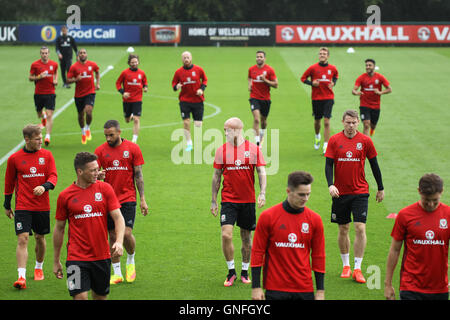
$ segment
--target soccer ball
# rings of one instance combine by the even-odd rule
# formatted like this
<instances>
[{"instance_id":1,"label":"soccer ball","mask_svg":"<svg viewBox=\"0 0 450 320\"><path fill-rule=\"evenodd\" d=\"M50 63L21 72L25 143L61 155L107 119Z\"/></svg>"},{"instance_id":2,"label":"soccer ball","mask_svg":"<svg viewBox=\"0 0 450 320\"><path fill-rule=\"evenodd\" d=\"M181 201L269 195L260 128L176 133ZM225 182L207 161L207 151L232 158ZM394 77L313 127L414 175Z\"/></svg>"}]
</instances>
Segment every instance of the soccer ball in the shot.
<instances>
[{"instance_id":1,"label":"soccer ball","mask_svg":"<svg viewBox=\"0 0 450 320\"><path fill-rule=\"evenodd\" d=\"M128 47L127 52L129 53L133 53L135 51L133 47L129 46L131 47Z\"/></svg>"}]
</instances>

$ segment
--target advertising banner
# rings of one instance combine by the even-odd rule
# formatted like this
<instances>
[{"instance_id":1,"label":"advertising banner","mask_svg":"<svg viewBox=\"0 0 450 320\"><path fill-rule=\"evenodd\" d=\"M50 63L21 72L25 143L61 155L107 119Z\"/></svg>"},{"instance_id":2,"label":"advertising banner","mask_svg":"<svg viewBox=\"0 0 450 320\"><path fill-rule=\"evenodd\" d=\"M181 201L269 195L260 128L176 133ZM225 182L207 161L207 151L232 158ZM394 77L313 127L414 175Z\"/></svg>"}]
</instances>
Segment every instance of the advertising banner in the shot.
<instances>
[{"instance_id":1,"label":"advertising banner","mask_svg":"<svg viewBox=\"0 0 450 320\"><path fill-rule=\"evenodd\" d=\"M274 34L274 25L230 24L205 24L203 25L198 24L194 25L183 25L182 30L182 45L213 45L217 43L233 45L273 45L275 37Z\"/></svg>"},{"instance_id":2,"label":"advertising banner","mask_svg":"<svg viewBox=\"0 0 450 320\"><path fill-rule=\"evenodd\" d=\"M450 25L382 25L378 26L356 25L276 25L276 44L311 44L315 43L352 44L432 44L450 44Z\"/></svg>"},{"instance_id":3,"label":"advertising banner","mask_svg":"<svg viewBox=\"0 0 450 320\"><path fill-rule=\"evenodd\" d=\"M72 36L78 43L96 43L100 44L113 43L140 43L140 27L132 25L81 25L81 29L69 29L68 34ZM49 43L54 42L57 37L60 33L61 25L19 25L19 42L32 42L37 43L47 42Z\"/></svg>"},{"instance_id":4,"label":"advertising banner","mask_svg":"<svg viewBox=\"0 0 450 320\"><path fill-rule=\"evenodd\" d=\"M180 43L181 33L181 29L180 25L150 25L150 43L155 44L171 44Z\"/></svg>"},{"instance_id":5,"label":"advertising banner","mask_svg":"<svg viewBox=\"0 0 450 320\"><path fill-rule=\"evenodd\" d=\"M18 40L18 30L17 25L0 25L0 43L13 42L17 42Z\"/></svg>"}]
</instances>

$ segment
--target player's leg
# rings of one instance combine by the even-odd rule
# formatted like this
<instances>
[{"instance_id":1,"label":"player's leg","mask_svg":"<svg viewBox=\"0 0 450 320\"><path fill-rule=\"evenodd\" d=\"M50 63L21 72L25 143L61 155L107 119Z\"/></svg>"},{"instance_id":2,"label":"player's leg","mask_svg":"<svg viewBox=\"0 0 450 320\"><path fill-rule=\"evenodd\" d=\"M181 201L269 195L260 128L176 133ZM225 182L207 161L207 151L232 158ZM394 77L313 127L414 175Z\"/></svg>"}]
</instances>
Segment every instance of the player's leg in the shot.
<instances>
[{"instance_id":1,"label":"player's leg","mask_svg":"<svg viewBox=\"0 0 450 320\"><path fill-rule=\"evenodd\" d=\"M251 98L249 99L250 105L250 106L253 118L253 128L254 132L255 142L258 147L260 144L260 129L261 115L260 110L261 106L260 105L260 101L256 99Z\"/></svg>"},{"instance_id":2,"label":"player's leg","mask_svg":"<svg viewBox=\"0 0 450 320\"><path fill-rule=\"evenodd\" d=\"M199 136L201 137L202 136L201 131L203 121L204 107L203 103L194 104L191 110L192 112L192 116L194 124L194 139ZM200 135L197 134L201 133L200 134Z\"/></svg>"},{"instance_id":3,"label":"player's leg","mask_svg":"<svg viewBox=\"0 0 450 320\"><path fill-rule=\"evenodd\" d=\"M50 143L51 134L53 126L53 115L55 108L56 104L55 102L56 96L54 95L48 95L47 98L46 107L45 105L46 113L46 134L44 140L45 145L48 146Z\"/></svg>"},{"instance_id":4,"label":"player's leg","mask_svg":"<svg viewBox=\"0 0 450 320\"><path fill-rule=\"evenodd\" d=\"M120 283L124 281L121 269L120 256L113 256L115 257L111 257L111 261L113 270L113 274L110 275L110 284L116 284ZM110 252L111 250L112 252L112 245L115 243L116 239L115 226L114 222L110 216L108 214L107 221L107 226L109 237Z\"/></svg>"},{"instance_id":5,"label":"player's leg","mask_svg":"<svg viewBox=\"0 0 450 320\"><path fill-rule=\"evenodd\" d=\"M332 116L332 109L334 104L334 100L325 100L323 104L323 108L324 126L324 136L323 153L325 154L330 136L331 136L331 131L330 124L331 124L330 120Z\"/></svg>"},{"instance_id":6,"label":"player's leg","mask_svg":"<svg viewBox=\"0 0 450 320\"><path fill-rule=\"evenodd\" d=\"M312 114L314 117L314 130L315 134L314 149L318 150L320 146L321 137L320 133L321 129L321 121L323 117L323 111L322 104L320 100L312 100Z\"/></svg>"},{"instance_id":7,"label":"player's leg","mask_svg":"<svg viewBox=\"0 0 450 320\"><path fill-rule=\"evenodd\" d=\"M34 274L34 280L43 280L44 278L43 269L43 265L45 256L46 248L46 244L45 235L43 235L35 233L35 242L36 240L35 250L36 262Z\"/></svg>"},{"instance_id":8,"label":"player's leg","mask_svg":"<svg viewBox=\"0 0 450 320\"><path fill-rule=\"evenodd\" d=\"M355 230L354 251L354 256L355 262L353 275L353 279L360 283L364 283L366 282L363 275L361 270L361 266L367 241L366 232L366 222L368 210L368 202L369 194L362 194L360 195L354 196L354 200L352 202L352 207L354 226Z\"/></svg>"},{"instance_id":9,"label":"player's leg","mask_svg":"<svg viewBox=\"0 0 450 320\"><path fill-rule=\"evenodd\" d=\"M36 110L38 119L40 119L42 128L46 126L46 115L44 109L45 105L43 97L42 96L44 95L39 95L35 94L34 97L35 108Z\"/></svg>"},{"instance_id":10,"label":"player's leg","mask_svg":"<svg viewBox=\"0 0 450 320\"><path fill-rule=\"evenodd\" d=\"M344 195L337 198L332 198L332 206L331 223L338 223L338 245L343 266L343 270L341 274L341 278L349 278L351 275L350 264L349 260L350 242L349 234L351 218L351 209L348 205L349 196Z\"/></svg>"},{"instance_id":11,"label":"player's leg","mask_svg":"<svg viewBox=\"0 0 450 320\"><path fill-rule=\"evenodd\" d=\"M232 203L222 203L220 217L221 215L221 229L222 249L227 265L228 270L228 274L224 283L225 287L232 286L236 277L234 254L233 233L234 225L237 219L238 211L236 204Z\"/></svg>"},{"instance_id":12,"label":"player's leg","mask_svg":"<svg viewBox=\"0 0 450 320\"><path fill-rule=\"evenodd\" d=\"M126 274L126 278L127 282L133 282L136 278L135 263L134 256L135 258L136 240L133 234L133 230L136 214L136 202L126 202L121 205L121 211L124 218L125 224L124 242L123 243L125 249L127 253Z\"/></svg>"},{"instance_id":13,"label":"player's leg","mask_svg":"<svg viewBox=\"0 0 450 320\"><path fill-rule=\"evenodd\" d=\"M140 129L140 120L142 112L142 101L140 101L132 103L132 109L133 129L133 133L132 142L137 143L137 141Z\"/></svg>"},{"instance_id":14,"label":"player's leg","mask_svg":"<svg viewBox=\"0 0 450 320\"><path fill-rule=\"evenodd\" d=\"M271 101L269 100L267 100L262 103L260 111L260 131L259 135L260 139L260 144L262 145L267 126L267 120L270 110Z\"/></svg>"},{"instance_id":15,"label":"player's leg","mask_svg":"<svg viewBox=\"0 0 450 320\"><path fill-rule=\"evenodd\" d=\"M380 109L370 109L371 118L370 129L370 136L373 136L374 133L380 116Z\"/></svg>"},{"instance_id":16,"label":"player's leg","mask_svg":"<svg viewBox=\"0 0 450 320\"><path fill-rule=\"evenodd\" d=\"M18 280L14 283L14 287L21 289L26 289L26 268L28 257L28 249L29 235L31 231L32 219L31 212L15 211L14 218L14 222L17 239L16 256L18 272Z\"/></svg>"},{"instance_id":17,"label":"player's leg","mask_svg":"<svg viewBox=\"0 0 450 320\"><path fill-rule=\"evenodd\" d=\"M86 118L86 123L85 127L84 127L87 140L91 140L92 138L90 127L92 122L93 116L93 105L89 104L88 103L85 107L84 111Z\"/></svg>"},{"instance_id":18,"label":"player's leg","mask_svg":"<svg viewBox=\"0 0 450 320\"><path fill-rule=\"evenodd\" d=\"M93 300L107 300L107 297L110 291L110 285L109 280L110 278L111 260L109 259L94 261L91 264L91 292Z\"/></svg>"},{"instance_id":19,"label":"player's leg","mask_svg":"<svg viewBox=\"0 0 450 320\"><path fill-rule=\"evenodd\" d=\"M371 113L369 108L368 107L360 106L360 117L362 121L363 125L363 134L369 136L369 134L371 126Z\"/></svg>"},{"instance_id":20,"label":"player's leg","mask_svg":"<svg viewBox=\"0 0 450 320\"><path fill-rule=\"evenodd\" d=\"M189 104L185 102L181 101L179 103L180 108L180 112L183 122L184 135L185 137L187 146L186 151L191 151L192 149L192 142L190 130L190 117L191 109Z\"/></svg>"}]
</instances>

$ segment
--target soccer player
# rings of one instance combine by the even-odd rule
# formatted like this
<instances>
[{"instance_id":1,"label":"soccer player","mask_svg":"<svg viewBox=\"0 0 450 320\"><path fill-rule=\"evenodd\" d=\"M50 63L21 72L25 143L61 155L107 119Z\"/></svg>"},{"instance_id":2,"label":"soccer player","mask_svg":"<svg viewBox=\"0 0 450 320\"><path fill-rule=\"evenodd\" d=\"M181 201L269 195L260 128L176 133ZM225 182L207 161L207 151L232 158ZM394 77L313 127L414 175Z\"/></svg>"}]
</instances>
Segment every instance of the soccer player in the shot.
<instances>
[{"instance_id":1,"label":"soccer player","mask_svg":"<svg viewBox=\"0 0 450 320\"><path fill-rule=\"evenodd\" d=\"M191 151L193 147L190 131L190 116L191 112L196 127L200 128L202 125L204 109L204 92L206 88L208 80L204 71L201 67L192 63L192 56L190 52L186 51L181 54L183 66L175 71L172 81L172 87L174 91L180 90L179 97L179 103L185 136L187 143L186 151Z\"/></svg>"},{"instance_id":2,"label":"soccer player","mask_svg":"<svg viewBox=\"0 0 450 320\"><path fill-rule=\"evenodd\" d=\"M128 58L128 64L130 68L125 69L120 75L116 82L116 89L122 94L123 100L123 111L126 123L129 123L132 118L133 120L133 135L132 142L137 143L140 126L140 119L142 111L142 97L143 93L148 91L147 77L144 71L138 68L139 62L139 57L131 53Z\"/></svg>"},{"instance_id":3,"label":"soccer player","mask_svg":"<svg viewBox=\"0 0 450 320\"><path fill-rule=\"evenodd\" d=\"M260 190L258 198L258 207L261 208L265 203L266 180L265 163L261 150L254 144L243 138L243 122L238 118L229 118L224 125L224 129L227 142L216 150L214 164L214 171L212 181L212 198L210 211L216 217L218 212L217 195L220 188L221 177L224 176L221 197L221 206L220 217L223 253L228 267L228 274L224 283L225 287L232 286L237 276L236 275L234 258L233 231L235 222L239 228L242 242L242 260L241 281L246 284L251 283L248 274L251 250L251 232L256 226L254 175L255 168L258 175Z\"/></svg>"},{"instance_id":4,"label":"soccer player","mask_svg":"<svg viewBox=\"0 0 450 320\"><path fill-rule=\"evenodd\" d=\"M357 128L359 123L358 113L354 110L346 110L343 115L342 122L345 129L330 138L327 150L325 154L326 159L325 172L330 194L332 198L331 223L337 223L339 228L338 235L338 243L343 264L342 279L351 277L359 283L366 283L361 270L361 265L366 245L366 230L365 226L367 218L368 209L369 187L365 177L364 167L366 158L369 159L370 166L378 187L375 201L380 202L384 199L384 190L381 173L378 163L376 150L370 137L358 132ZM355 231L354 250L354 270L351 274L349 259L350 242L349 233L352 212Z\"/></svg>"},{"instance_id":5,"label":"soccer player","mask_svg":"<svg viewBox=\"0 0 450 320\"><path fill-rule=\"evenodd\" d=\"M6 215L10 219L14 218L14 222L17 239L16 255L18 268L18 279L13 286L19 289L26 289L26 268L28 257L28 247L29 237L34 230L36 261L34 276L34 280L44 280L43 265L46 248L45 235L50 232L50 214L49 191L55 188L57 181L57 172L54 159L51 152L42 148L42 133L39 125L27 125L23 129L25 144L24 148L14 153L8 158L5 179L5 187L4 191L5 197L4 206ZM15 209L14 214L11 206L11 201L15 190Z\"/></svg>"},{"instance_id":6,"label":"soccer player","mask_svg":"<svg viewBox=\"0 0 450 320\"><path fill-rule=\"evenodd\" d=\"M86 144L88 140L92 139L90 127L92 120L92 116L95 100L95 92L100 90L100 80L99 67L95 62L87 60L87 50L83 48L78 51L78 61L71 66L68 73L67 78L67 83L76 83L75 96L75 102L78 114L78 122L80 126L82 134L82 138L81 140L82 144ZM94 81L94 72L95 74L95 84Z\"/></svg>"},{"instance_id":7,"label":"soccer player","mask_svg":"<svg viewBox=\"0 0 450 320\"><path fill-rule=\"evenodd\" d=\"M112 186L120 204L125 223L124 246L127 252L126 278L127 282L133 282L136 277L134 256L135 257L136 240L132 232L135 220L136 212L136 194L135 183L140 195L140 210L145 217L148 213L148 207L144 192L144 183L142 169L144 162L141 150L138 145L127 140L121 138L121 132L119 122L115 120L108 120L104 126L104 131L106 142L98 147L94 152L98 157L99 166L103 169L100 178ZM120 257L117 256L112 258L112 264L114 273L111 277L111 284L116 284L124 281L121 270ZM115 244L116 238L114 230L114 221L108 217L108 227L111 245Z\"/></svg>"},{"instance_id":8,"label":"soccer player","mask_svg":"<svg viewBox=\"0 0 450 320\"><path fill-rule=\"evenodd\" d=\"M309 173L302 171L289 173L287 187L287 199L261 213L254 235L251 257L252 279L252 300L259 300L268 299L273 300L324 300L325 252L325 242L323 225L320 215L305 206L311 194L311 185L314 179ZM261 267L264 267L263 283L266 290L265 295L260 283ZM314 270L317 291L314 296L312 270Z\"/></svg>"},{"instance_id":9,"label":"soccer player","mask_svg":"<svg viewBox=\"0 0 450 320\"><path fill-rule=\"evenodd\" d=\"M323 153L326 152L327 147L330 136L330 119L332 115L332 110L334 103L334 95L333 88L336 84L338 77L338 72L336 67L328 63L329 51L325 46L319 49L319 62L310 66L304 73L301 78L301 82L312 86L312 107L314 119L315 138L314 147L317 151L320 147L321 135L320 136L321 124L321 120L323 117L324 131Z\"/></svg>"},{"instance_id":10,"label":"soccer player","mask_svg":"<svg viewBox=\"0 0 450 320\"><path fill-rule=\"evenodd\" d=\"M359 76L356 80L354 88L352 90L352 94L360 97L360 115L364 125L363 133L371 136L373 135L380 116L380 101L381 95L387 94L392 92L389 81L384 76L379 73L375 72L375 60L371 59L366 59L365 61L366 73ZM361 87L360 91L357 90ZM383 86L386 88L383 90Z\"/></svg>"},{"instance_id":11,"label":"soccer player","mask_svg":"<svg viewBox=\"0 0 450 320\"><path fill-rule=\"evenodd\" d=\"M70 88L70 85L67 84L66 76L72 64L72 49L77 55L77 47L75 39L72 36L68 35L68 28L64 24L61 28L61 35L57 37L55 42L56 44L56 52L58 56L60 64L61 70L61 75L63 82L63 88Z\"/></svg>"},{"instance_id":12,"label":"soccer player","mask_svg":"<svg viewBox=\"0 0 450 320\"><path fill-rule=\"evenodd\" d=\"M47 147L50 143L50 138L53 125L53 113L55 109L55 87L57 84L57 73L58 65L56 62L49 59L49 49L44 46L40 48L40 59L32 63L29 76L29 81L34 81L35 87L34 100L38 118L41 119L42 127L46 127L46 133L44 142Z\"/></svg>"},{"instance_id":13,"label":"soccer player","mask_svg":"<svg viewBox=\"0 0 450 320\"><path fill-rule=\"evenodd\" d=\"M254 119L253 126L255 133L255 140L258 147L263 139L265 130L267 126L267 119L270 109L271 104L270 89L271 87L276 88L278 87L278 81L274 69L265 63L266 57L266 53L263 51L256 51L256 64L248 69L248 89L250 92L250 100L249 98L252 113Z\"/></svg>"},{"instance_id":14,"label":"soccer player","mask_svg":"<svg viewBox=\"0 0 450 320\"><path fill-rule=\"evenodd\" d=\"M89 291L92 290L92 297L96 300L106 300L110 287L109 282L110 278L111 256L121 256L123 252L124 221L120 211L120 205L111 186L107 183L97 180L99 169L96 155L88 152L81 152L76 155L74 162L77 177L76 181L60 193L57 203L56 221L53 234L54 256L53 272L59 280L63 278L63 270L60 260L60 256L64 237L66 221L69 221L66 269L67 267L67 284L70 295L76 300L87 300ZM116 240L111 251L108 243L107 220L108 215L112 218L115 224Z\"/></svg>"},{"instance_id":15,"label":"soccer player","mask_svg":"<svg viewBox=\"0 0 450 320\"><path fill-rule=\"evenodd\" d=\"M450 207L440 201L443 191L443 180L438 175L431 173L420 177L418 189L419 201L400 210L398 214L391 234L392 240L387 260L385 283L385 298L391 300L395 299L395 291L392 285L392 279L401 251L404 242L404 247L400 276L400 300L449 300L448 283L448 258L450 231L448 223L450 219Z\"/></svg>"}]
</instances>

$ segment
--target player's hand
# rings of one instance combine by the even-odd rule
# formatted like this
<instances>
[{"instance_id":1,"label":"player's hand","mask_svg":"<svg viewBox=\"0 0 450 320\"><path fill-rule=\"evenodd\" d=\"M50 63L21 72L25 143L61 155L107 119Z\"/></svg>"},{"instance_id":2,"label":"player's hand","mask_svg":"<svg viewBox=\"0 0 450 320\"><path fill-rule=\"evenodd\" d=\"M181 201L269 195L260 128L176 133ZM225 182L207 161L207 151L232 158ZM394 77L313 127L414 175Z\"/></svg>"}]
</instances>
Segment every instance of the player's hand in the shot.
<instances>
[{"instance_id":1,"label":"player's hand","mask_svg":"<svg viewBox=\"0 0 450 320\"><path fill-rule=\"evenodd\" d=\"M115 242L112 247L111 254L112 257L119 257L123 255L123 247L122 243L118 242Z\"/></svg>"},{"instance_id":2,"label":"player's hand","mask_svg":"<svg viewBox=\"0 0 450 320\"><path fill-rule=\"evenodd\" d=\"M42 186L38 186L33 189L33 194L37 196L41 196L45 191L45 188Z\"/></svg>"},{"instance_id":3,"label":"player's hand","mask_svg":"<svg viewBox=\"0 0 450 320\"><path fill-rule=\"evenodd\" d=\"M57 279L62 279L63 277L63 270L61 262L59 260L54 262L53 271Z\"/></svg>"},{"instance_id":4,"label":"player's hand","mask_svg":"<svg viewBox=\"0 0 450 320\"><path fill-rule=\"evenodd\" d=\"M331 89L334 87L334 82L332 81L328 84L328 88Z\"/></svg>"},{"instance_id":5,"label":"player's hand","mask_svg":"<svg viewBox=\"0 0 450 320\"><path fill-rule=\"evenodd\" d=\"M312 81L312 86L315 87L319 87L320 83L321 82L317 79Z\"/></svg>"},{"instance_id":6,"label":"player's hand","mask_svg":"<svg viewBox=\"0 0 450 320\"><path fill-rule=\"evenodd\" d=\"M264 292L262 288L252 288L252 300L265 300L265 297Z\"/></svg>"},{"instance_id":7,"label":"player's hand","mask_svg":"<svg viewBox=\"0 0 450 320\"><path fill-rule=\"evenodd\" d=\"M143 91L146 92L148 92L148 87L144 86L146 87L143 87Z\"/></svg>"},{"instance_id":8,"label":"player's hand","mask_svg":"<svg viewBox=\"0 0 450 320\"><path fill-rule=\"evenodd\" d=\"M384 198L384 190L379 190L376 195L376 201L378 202L382 202Z\"/></svg>"},{"instance_id":9,"label":"player's hand","mask_svg":"<svg viewBox=\"0 0 450 320\"><path fill-rule=\"evenodd\" d=\"M386 300L395 300L395 291L392 285L388 286L385 286L384 293Z\"/></svg>"},{"instance_id":10,"label":"player's hand","mask_svg":"<svg viewBox=\"0 0 450 320\"><path fill-rule=\"evenodd\" d=\"M181 83L177 83L176 88L178 90L180 90L181 89L183 85Z\"/></svg>"},{"instance_id":11,"label":"player's hand","mask_svg":"<svg viewBox=\"0 0 450 320\"><path fill-rule=\"evenodd\" d=\"M106 176L106 170L102 169L104 170L100 170L97 177L97 180L104 180Z\"/></svg>"},{"instance_id":12,"label":"player's hand","mask_svg":"<svg viewBox=\"0 0 450 320\"><path fill-rule=\"evenodd\" d=\"M211 202L211 206L210 210L214 217L216 217L218 212L218 206L216 201L212 200Z\"/></svg>"},{"instance_id":13,"label":"player's hand","mask_svg":"<svg viewBox=\"0 0 450 320\"><path fill-rule=\"evenodd\" d=\"M61 61L63 58L62 54L58 54L58 57Z\"/></svg>"},{"instance_id":14,"label":"player's hand","mask_svg":"<svg viewBox=\"0 0 450 320\"><path fill-rule=\"evenodd\" d=\"M258 208L260 208L264 206L265 204L265 195L264 193L260 193L258 197Z\"/></svg>"},{"instance_id":15,"label":"player's hand","mask_svg":"<svg viewBox=\"0 0 450 320\"><path fill-rule=\"evenodd\" d=\"M75 78L75 82L77 82L81 80L82 78L82 74L78 74Z\"/></svg>"},{"instance_id":16,"label":"player's hand","mask_svg":"<svg viewBox=\"0 0 450 320\"><path fill-rule=\"evenodd\" d=\"M325 300L325 291L323 290L317 290L315 294L315 300Z\"/></svg>"},{"instance_id":17,"label":"player's hand","mask_svg":"<svg viewBox=\"0 0 450 320\"><path fill-rule=\"evenodd\" d=\"M337 188L333 185L332 185L330 186L329 187L329 192L331 196L331 197L336 198L340 197L339 196L339 192Z\"/></svg>"},{"instance_id":18,"label":"player's hand","mask_svg":"<svg viewBox=\"0 0 450 320\"><path fill-rule=\"evenodd\" d=\"M124 99L128 99L130 97L130 93L128 92L124 92L123 97Z\"/></svg>"},{"instance_id":19,"label":"player's hand","mask_svg":"<svg viewBox=\"0 0 450 320\"><path fill-rule=\"evenodd\" d=\"M148 206L146 202L145 198L141 198L140 204L141 212L145 217L149 212Z\"/></svg>"},{"instance_id":20,"label":"player's hand","mask_svg":"<svg viewBox=\"0 0 450 320\"><path fill-rule=\"evenodd\" d=\"M198 89L196 93L197 96L202 96L204 92L203 91L202 89Z\"/></svg>"},{"instance_id":21,"label":"player's hand","mask_svg":"<svg viewBox=\"0 0 450 320\"><path fill-rule=\"evenodd\" d=\"M381 96L382 94L383 93L379 90L378 89L374 89L374 93Z\"/></svg>"},{"instance_id":22,"label":"player's hand","mask_svg":"<svg viewBox=\"0 0 450 320\"><path fill-rule=\"evenodd\" d=\"M95 89L96 91L100 90L100 84L96 84Z\"/></svg>"},{"instance_id":23,"label":"player's hand","mask_svg":"<svg viewBox=\"0 0 450 320\"><path fill-rule=\"evenodd\" d=\"M11 219L14 217L14 214L12 210L10 209L5 209L5 213L8 218Z\"/></svg>"}]
</instances>

